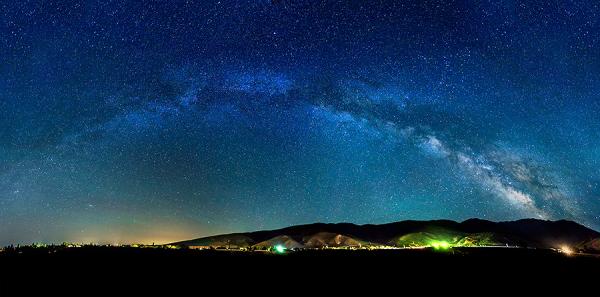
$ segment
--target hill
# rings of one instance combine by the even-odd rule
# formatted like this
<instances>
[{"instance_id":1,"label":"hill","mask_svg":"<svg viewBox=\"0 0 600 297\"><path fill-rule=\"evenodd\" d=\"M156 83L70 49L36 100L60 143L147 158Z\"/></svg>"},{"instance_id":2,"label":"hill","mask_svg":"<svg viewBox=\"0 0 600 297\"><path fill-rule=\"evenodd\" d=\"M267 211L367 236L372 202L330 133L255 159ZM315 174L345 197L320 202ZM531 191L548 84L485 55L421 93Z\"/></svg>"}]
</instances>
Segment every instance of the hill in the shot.
<instances>
[{"instance_id":1,"label":"hill","mask_svg":"<svg viewBox=\"0 0 600 297\"><path fill-rule=\"evenodd\" d=\"M551 221L535 219L525 219L514 221L496 222L478 219L471 219L461 222L446 220L418 221L410 220L378 225L369 224L365 225L359 225L348 223L337 223L333 224L319 223L293 226L275 230L260 231L219 235L172 243L179 246L224 247L232 248L257 246L262 247L277 244L282 244L291 248L307 248L380 245L403 247L416 246L429 246L434 242L445 242L452 245L465 246L505 246L503 245L540 248L560 248L566 245L587 251L600 251L597 243L600 239L600 233L574 222L565 220Z\"/></svg>"}]
</instances>

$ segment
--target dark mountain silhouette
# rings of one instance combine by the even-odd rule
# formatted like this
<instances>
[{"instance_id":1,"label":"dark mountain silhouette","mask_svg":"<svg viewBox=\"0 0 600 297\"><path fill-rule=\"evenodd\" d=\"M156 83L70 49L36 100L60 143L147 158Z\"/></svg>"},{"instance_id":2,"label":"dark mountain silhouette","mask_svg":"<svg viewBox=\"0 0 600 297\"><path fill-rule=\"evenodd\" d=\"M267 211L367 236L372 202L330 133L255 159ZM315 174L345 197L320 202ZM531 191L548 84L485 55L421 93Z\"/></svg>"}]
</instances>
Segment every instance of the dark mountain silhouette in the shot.
<instances>
[{"instance_id":1,"label":"dark mountain silhouette","mask_svg":"<svg viewBox=\"0 0 600 297\"><path fill-rule=\"evenodd\" d=\"M443 240L456 245L505 245L542 248L559 248L565 245L585 250L597 248L597 244L591 244L600 240L600 233L574 222L565 220L551 221L532 219L524 219L515 221L495 222L479 219L471 219L461 222L446 220L418 221L410 220L378 225L369 224L359 225L348 223L318 223L293 226L275 230L260 231L220 235L201 238L173 243L173 245L188 246L200 246L227 247L228 243L231 247L250 247L261 243L261 247L267 242L274 241L283 237L308 247L330 246L353 246L359 243L363 245L393 245L397 246L426 245L433 240ZM332 239L316 240L315 236L332 233ZM333 238L338 238L337 242Z\"/></svg>"}]
</instances>

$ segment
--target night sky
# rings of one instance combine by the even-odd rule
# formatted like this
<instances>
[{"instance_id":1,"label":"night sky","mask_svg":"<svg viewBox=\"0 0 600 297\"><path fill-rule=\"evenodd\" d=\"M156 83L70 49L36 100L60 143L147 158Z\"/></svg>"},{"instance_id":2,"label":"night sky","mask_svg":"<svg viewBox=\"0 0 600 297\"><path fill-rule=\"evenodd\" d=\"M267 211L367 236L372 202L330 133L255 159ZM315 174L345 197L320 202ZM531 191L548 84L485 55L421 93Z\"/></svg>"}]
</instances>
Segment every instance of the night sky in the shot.
<instances>
[{"instance_id":1,"label":"night sky","mask_svg":"<svg viewBox=\"0 0 600 297\"><path fill-rule=\"evenodd\" d=\"M160 243L228 232L238 232L316 222L382 223L407 219L468 219L510 220L522 218L570 219L600 230L600 3L596 1L345 1L306 0L202 1L1 1L0 6L0 245L37 242Z\"/></svg>"}]
</instances>

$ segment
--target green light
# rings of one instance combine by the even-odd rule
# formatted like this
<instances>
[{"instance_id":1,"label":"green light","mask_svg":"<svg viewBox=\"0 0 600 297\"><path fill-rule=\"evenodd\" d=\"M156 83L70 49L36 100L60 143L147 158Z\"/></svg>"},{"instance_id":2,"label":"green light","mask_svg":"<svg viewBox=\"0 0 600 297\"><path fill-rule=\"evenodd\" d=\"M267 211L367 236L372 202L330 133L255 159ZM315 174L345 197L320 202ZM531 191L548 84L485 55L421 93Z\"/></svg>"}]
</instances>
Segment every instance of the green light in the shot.
<instances>
[{"instance_id":1,"label":"green light","mask_svg":"<svg viewBox=\"0 0 600 297\"><path fill-rule=\"evenodd\" d=\"M432 247L437 250L446 250L450 248L451 248L451 246L448 242L444 241L433 241L431 244Z\"/></svg>"},{"instance_id":2,"label":"green light","mask_svg":"<svg viewBox=\"0 0 600 297\"><path fill-rule=\"evenodd\" d=\"M283 245L279 244L279 245L274 246L274 249L276 253L284 253L286 249Z\"/></svg>"}]
</instances>

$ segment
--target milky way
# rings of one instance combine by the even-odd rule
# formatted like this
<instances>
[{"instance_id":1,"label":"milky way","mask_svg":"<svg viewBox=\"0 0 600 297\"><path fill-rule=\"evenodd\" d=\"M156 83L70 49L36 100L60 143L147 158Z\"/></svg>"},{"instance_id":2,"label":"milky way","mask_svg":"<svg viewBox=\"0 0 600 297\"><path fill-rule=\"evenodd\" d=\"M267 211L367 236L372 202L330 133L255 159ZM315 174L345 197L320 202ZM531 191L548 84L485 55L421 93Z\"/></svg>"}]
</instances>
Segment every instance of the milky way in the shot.
<instances>
[{"instance_id":1,"label":"milky way","mask_svg":"<svg viewBox=\"0 0 600 297\"><path fill-rule=\"evenodd\" d=\"M475 3L446 1L218 1L135 3L120 1L21 1L0 4L0 244L67 241L113 243L171 241L226 232L245 231L316 222L381 223L406 219L466 219L472 217L503 221L521 218L570 219L600 229L600 6L596 1L571 1L549 4L509 1L479 1Z\"/></svg>"}]
</instances>

